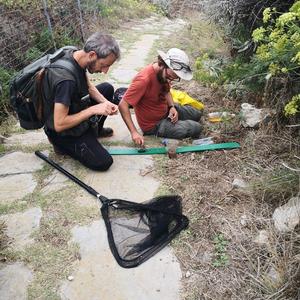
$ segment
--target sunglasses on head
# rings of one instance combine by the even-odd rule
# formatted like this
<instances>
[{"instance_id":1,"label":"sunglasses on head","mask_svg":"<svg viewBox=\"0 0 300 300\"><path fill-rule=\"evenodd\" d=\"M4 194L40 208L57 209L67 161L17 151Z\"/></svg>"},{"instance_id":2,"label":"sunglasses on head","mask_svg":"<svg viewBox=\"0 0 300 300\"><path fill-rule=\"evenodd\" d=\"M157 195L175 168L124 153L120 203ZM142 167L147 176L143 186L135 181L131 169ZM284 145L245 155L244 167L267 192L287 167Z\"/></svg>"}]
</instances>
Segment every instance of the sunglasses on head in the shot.
<instances>
[{"instance_id":1,"label":"sunglasses on head","mask_svg":"<svg viewBox=\"0 0 300 300\"><path fill-rule=\"evenodd\" d=\"M167 72L166 75L166 79L170 81L176 82L180 82L181 79L173 72L176 77L174 77ZM174 71L170 68L165 69L168 70Z\"/></svg>"},{"instance_id":2,"label":"sunglasses on head","mask_svg":"<svg viewBox=\"0 0 300 300\"><path fill-rule=\"evenodd\" d=\"M187 65L181 62L175 60L169 59L170 60L170 64L171 68L175 71L185 70L186 71L191 71L191 70L190 66Z\"/></svg>"}]
</instances>

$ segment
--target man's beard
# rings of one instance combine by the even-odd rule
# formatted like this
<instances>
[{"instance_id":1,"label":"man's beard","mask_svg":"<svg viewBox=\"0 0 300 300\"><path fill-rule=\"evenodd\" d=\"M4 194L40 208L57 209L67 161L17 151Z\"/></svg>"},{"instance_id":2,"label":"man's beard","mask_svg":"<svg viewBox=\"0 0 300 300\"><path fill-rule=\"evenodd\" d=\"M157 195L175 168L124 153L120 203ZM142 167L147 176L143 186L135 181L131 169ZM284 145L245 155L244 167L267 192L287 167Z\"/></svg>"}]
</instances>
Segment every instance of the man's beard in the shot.
<instances>
[{"instance_id":1,"label":"man's beard","mask_svg":"<svg viewBox=\"0 0 300 300\"><path fill-rule=\"evenodd\" d=\"M95 68L96 62L92 62L87 65L87 69L90 74L93 74L95 72Z\"/></svg>"},{"instance_id":2,"label":"man's beard","mask_svg":"<svg viewBox=\"0 0 300 300\"><path fill-rule=\"evenodd\" d=\"M157 79L159 82L159 83L164 84L168 83L167 82L167 80L163 75L164 68L160 69L156 75Z\"/></svg>"}]
</instances>

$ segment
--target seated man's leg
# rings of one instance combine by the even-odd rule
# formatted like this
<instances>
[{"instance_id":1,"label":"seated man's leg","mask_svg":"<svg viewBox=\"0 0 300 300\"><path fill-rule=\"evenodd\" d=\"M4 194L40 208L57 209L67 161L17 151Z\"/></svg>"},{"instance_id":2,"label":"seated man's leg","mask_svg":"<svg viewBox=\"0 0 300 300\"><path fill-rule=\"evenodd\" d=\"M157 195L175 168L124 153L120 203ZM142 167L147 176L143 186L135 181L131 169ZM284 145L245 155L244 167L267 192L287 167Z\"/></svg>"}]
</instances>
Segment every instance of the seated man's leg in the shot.
<instances>
[{"instance_id":1,"label":"seated man's leg","mask_svg":"<svg viewBox=\"0 0 300 300\"><path fill-rule=\"evenodd\" d=\"M101 94L109 101L117 105L120 103L115 103L116 101L114 98L114 88L111 84L107 82L104 82L97 85L96 86L96 87ZM98 121L98 126L97 133L96 133L99 137L102 136L102 137L109 136L113 135L113 130L110 128L103 128L104 123L107 117L108 116L101 116L99 123ZM97 104L97 102L92 99L92 105Z\"/></svg>"},{"instance_id":2,"label":"seated man's leg","mask_svg":"<svg viewBox=\"0 0 300 300\"><path fill-rule=\"evenodd\" d=\"M175 104L176 109L178 113L178 119L181 120L188 120L199 121L203 113L202 114L202 110L199 110L189 105L184 105L184 106L177 104Z\"/></svg>"},{"instance_id":3,"label":"seated man's leg","mask_svg":"<svg viewBox=\"0 0 300 300\"><path fill-rule=\"evenodd\" d=\"M112 157L102 145L98 142L96 137L91 129L79 137L53 135L49 136L50 140L56 146L64 153L81 162L85 166L91 169L101 171L105 171L112 165L113 161Z\"/></svg>"},{"instance_id":4,"label":"seated man's leg","mask_svg":"<svg viewBox=\"0 0 300 300\"><path fill-rule=\"evenodd\" d=\"M101 94L109 101L115 104L117 104L119 103L115 103L114 96L113 98L114 92L114 88L110 83L106 82L96 85L96 87Z\"/></svg>"},{"instance_id":5,"label":"seated man's leg","mask_svg":"<svg viewBox=\"0 0 300 300\"><path fill-rule=\"evenodd\" d=\"M200 136L201 130L201 126L198 122L191 120L178 120L175 124L171 123L171 121L167 119L163 119L163 120L159 122L158 126L157 135L159 137L171 138L176 139L193 138L197 138Z\"/></svg>"}]
</instances>

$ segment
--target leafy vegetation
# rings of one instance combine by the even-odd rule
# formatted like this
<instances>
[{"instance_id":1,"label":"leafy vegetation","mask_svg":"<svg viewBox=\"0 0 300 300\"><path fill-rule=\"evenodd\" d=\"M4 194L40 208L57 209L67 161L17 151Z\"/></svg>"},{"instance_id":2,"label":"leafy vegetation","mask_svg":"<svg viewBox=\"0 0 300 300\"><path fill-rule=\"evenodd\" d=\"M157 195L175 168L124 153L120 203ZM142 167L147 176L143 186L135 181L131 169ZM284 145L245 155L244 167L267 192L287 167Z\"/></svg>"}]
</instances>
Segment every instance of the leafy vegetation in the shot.
<instances>
[{"instance_id":1,"label":"leafy vegetation","mask_svg":"<svg viewBox=\"0 0 300 300\"><path fill-rule=\"evenodd\" d=\"M293 85L299 83L300 48L300 29L299 25L300 15L300 1L296 1L294 5L290 8L288 12L284 13L277 12L276 8L266 8L263 13L263 18L264 26L258 28L254 30L252 35L253 39L258 45L256 53L256 58L258 62L264 64L268 73L265 77L268 79L272 76L283 77L287 78L291 83ZM300 94L293 97L285 107L285 116L294 115L300 111Z\"/></svg>"},{"instance_id":2,"label":"leafy vegetation","mask_svg":"<svg viewBox=\"0 0 300 300\"><path fill-rule=\"evenodd\" d=\"M255 24L261 24L261 26L250 32L252 40L247 40L249 34L244 30L244 41L241 36L236 39L240 41L240 47L233 47L231 52L233 59L227 60L212 53L205 53L198 57L196 61L196 67L195 78L209 85L214 84L221 85L232 88L236 90L241 89L257 93L261 99L262 105L271 105L275 107L279 117L284 115L285 117L296 116L300 110L300 78L299 74L300 54L300 29L299 25L300 13L300 1L296 1L291 7L282 6L288 11L279 11L275 5L279 3L275 1L274 6L263 9L266 6L261 7L260 18L256 19ZM236 22L235 16L227 20L230 21ZM244 25L248 24L245 20ZM234 35L233 30L230 34Z\"/></svg>"},{"instance_id":3,"label":"leafy vegetation","mask_svg":"<svg viewBox=\"0 0 300 300\"><path fill-rule=\"evenodd\" d=\"M228 265L229 261L229 258L227 254L226 248L228 244L228 242L225 238L223 234L219 233L220 234L215 235L213 242L214 242L215 252L215 258L213 262L213 266L218 267L222 267Z\"/></svg>"},{"instance_id":4,"label":"leafy vegetation","mask_svg":"<svg viewBox=\"0 0 300 300\"><path fill-rule=\"evenodd\" d=\"M1 86L0 101L0 122L6 118L9 113L9 109L8 107L9 103L8 98L9 100L9 81L10 79L14 73L14 71L12 70L8 70L2 67L0 67L0 82Z\"/></svg>"},{"instance_id":5,"label":"leafy vegetation","mask_svg":"<svg viewBox=\"0 0 300 300\"><path fill-rule=\"evenodd\" d=\"M120 22L131 20L137 18L142 18L149 15L149 13L158 11L156 7L147 1L135 0L114 0L112 1L108 0L98 1L90 0L83 3L83 7L86 12L95 14L96 13L101 23L102 27L109 28L110 30L113 28L119 28Z\"/></svg>"}]
</instances>

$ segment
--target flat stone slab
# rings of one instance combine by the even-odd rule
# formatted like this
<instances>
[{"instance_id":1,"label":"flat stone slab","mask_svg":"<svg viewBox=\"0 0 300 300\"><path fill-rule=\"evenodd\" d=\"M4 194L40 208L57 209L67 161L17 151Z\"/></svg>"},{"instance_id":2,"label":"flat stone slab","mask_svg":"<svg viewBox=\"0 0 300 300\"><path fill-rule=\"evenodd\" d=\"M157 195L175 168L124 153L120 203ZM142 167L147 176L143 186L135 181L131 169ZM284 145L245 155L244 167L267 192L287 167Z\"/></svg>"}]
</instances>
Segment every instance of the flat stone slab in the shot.
<instances>
[{"instance_id":1,"label":"flat stone slab","mask_svg":"<svg viewBox=\"0 0 300 300\"><path fill-rule=\"evenodd\" d=\"M5 144L15 146L15 145L30 146L35 146L41 144L49 144L49 142L46 135L43 130L34 130L36 131L31 131L21 134L15 134L9 137L5 140Z\"/></svg>"},{"instance_id":2,"label":"flat stone slab","mask_svg":"<svg viewBox=\"0 0 300 300\"><path fill-rule=\"evenodd\" d=\"M151 156L113 156L114 163L107 172L101 172L89 171L84 181L98 192L108 198L115 198L127 200L134 202L142 202L151 199L159 186L159 181L151 176L151 172L144 176L141 176L142 173L151 170L153 166L153 160Z\"/></svg>"},{"instance_id":3,"label":"flat stone slab","mask_svg":"<svg viewBox=\"0 0 300 300\"><path fill-rule=\"evenodd\" d=\"M123 60L122 60L117 64L117 68L111 72L110 77L117 78L118 82L129 83L133 78L140 68L145 65L149 50L151 49L154 43L159 37L159 35L149 34L144 34L139 41L136 42Z\"/></svg>"},{"instance_id":4,"label":"flat stone slab","mask_svg":"<svg viewBox=\"0 0 300 300\"><path fill-rule=\"evenodd\" d=\"M112 71L109 76L113 78L120 83L129 83L133 78L140 68L144 66L148 53L152 47L154 43L159 37L159 35L148 34L144 34L141 39L136 42L126 56L117 64L117 68Z\"/></svg>"},{"instance_id":5,"label":"flat stone slab","mask_svg":"<svg viewBox=\"0 0 300 300\"><path fill-rule=\"evenodd\" d=\"M74 201L75 203L81 207L92 208L99 211L99 215L100 213L100 209L101 205L98 199L95 197L91 195L84 190L83 189L79 191L78 190L77 196Z\"/></svg>"},{"instance_id":6,"label":"flat stone slab","mask_svg":"<svg viewBox=\"0 0 300 300\"><path fill-rule=\"evenodd\" d=\"M39 228L40 222L42 216L42 212L40 208L32 208L23 212L11 214L4 215L0 217L0 219L6 223L7 226L6 235L13 240L13 245L14 249L21 249L28 245L33 243L34 239L31 238L31 234L38 228Z\"/></svg>"},{"instance_id":7,"label":"flat stone slab","mask_svg":"<svg viewBox=\"0 0 300 300\"><path fill-rule=\"evenodd\" d=\"M27 300L27 288L31 281L33 277L31 270L21 263L17 262L16 263L4 266L0 271L0 300Z\"/></svg>"},{"instance_id":8,"label":"flat stone slab","mask_svg":"<svg viewBox=\"0 0 300 300\"><path fill-rule=\"evenodd\" d=\"M45 179L43 184L44 186L41 191L44 195L47 195L53 192L59 191L67 186L71 183L71 180L66 176L59 171L55 169L50 176ZM61 166L65 169L72 173L76 172L75 171L75 167L72 159L67 159Z\"/></svg>"},{"instance_id":9,"label":"flat stone slab","mask_svg":"<svg viewBox=\"0 0 300 300\"><path fill-rule=\"evenodd\" d=\"M33 192L37 184L32 174L21 174L17 175L13 175L2 177L1 176L0 185L0 203L3 204L9 204L16 200L20 199L29 194Z\"/></svg>"},{"instance_id":10,"label":"flat stone slab","mask_svg":"<svg viewBox=\"0 0 300 300\"><path fill-rule=\"evenodd\" d=\"M26 173L34 172L42 168L43 164L42 161L35 156L34 153L13 152L0 157L0 176Z\"/></svg>"},{"instance_id":11,"label":"flat stone slab","mask_svg":"<svg viewBox=\"0 0 300 300\"><path fill-rule=\"evenodd\" d=\"M69 275L74 277L74 281L66 281L62 283L60 295L62 299L82 300L91 299L142 300L180 300L179 296L181 273L179 264L170 247L165 248L137 268L125 269L119 266L112 255L108 245L105 223L101 220L94 222L88 226L74 227L72 231L73 241L79 243L80 249L81 259L75 267L74 273Z\"/></svg>"},{"instance_id":12,"label":"flat stone slab","mask_svg":"<svg viewBox=\"0 0 300 300\"><path fill-rule=\"evenodd\" d=\"M111 127L114 131L114 132L113 136L105 138L100 138L99 141L119 142L128 143L133 143L132 138L131 140L131 135L125 123L122 118L121 114L119 113L119 114L114 116L110 116L105 120L104 127ZM131 116L134 123L137 129L139 130L139 127L137 123L136 118L134 113L132 113Z\"/></svg>"}]
</instances>

